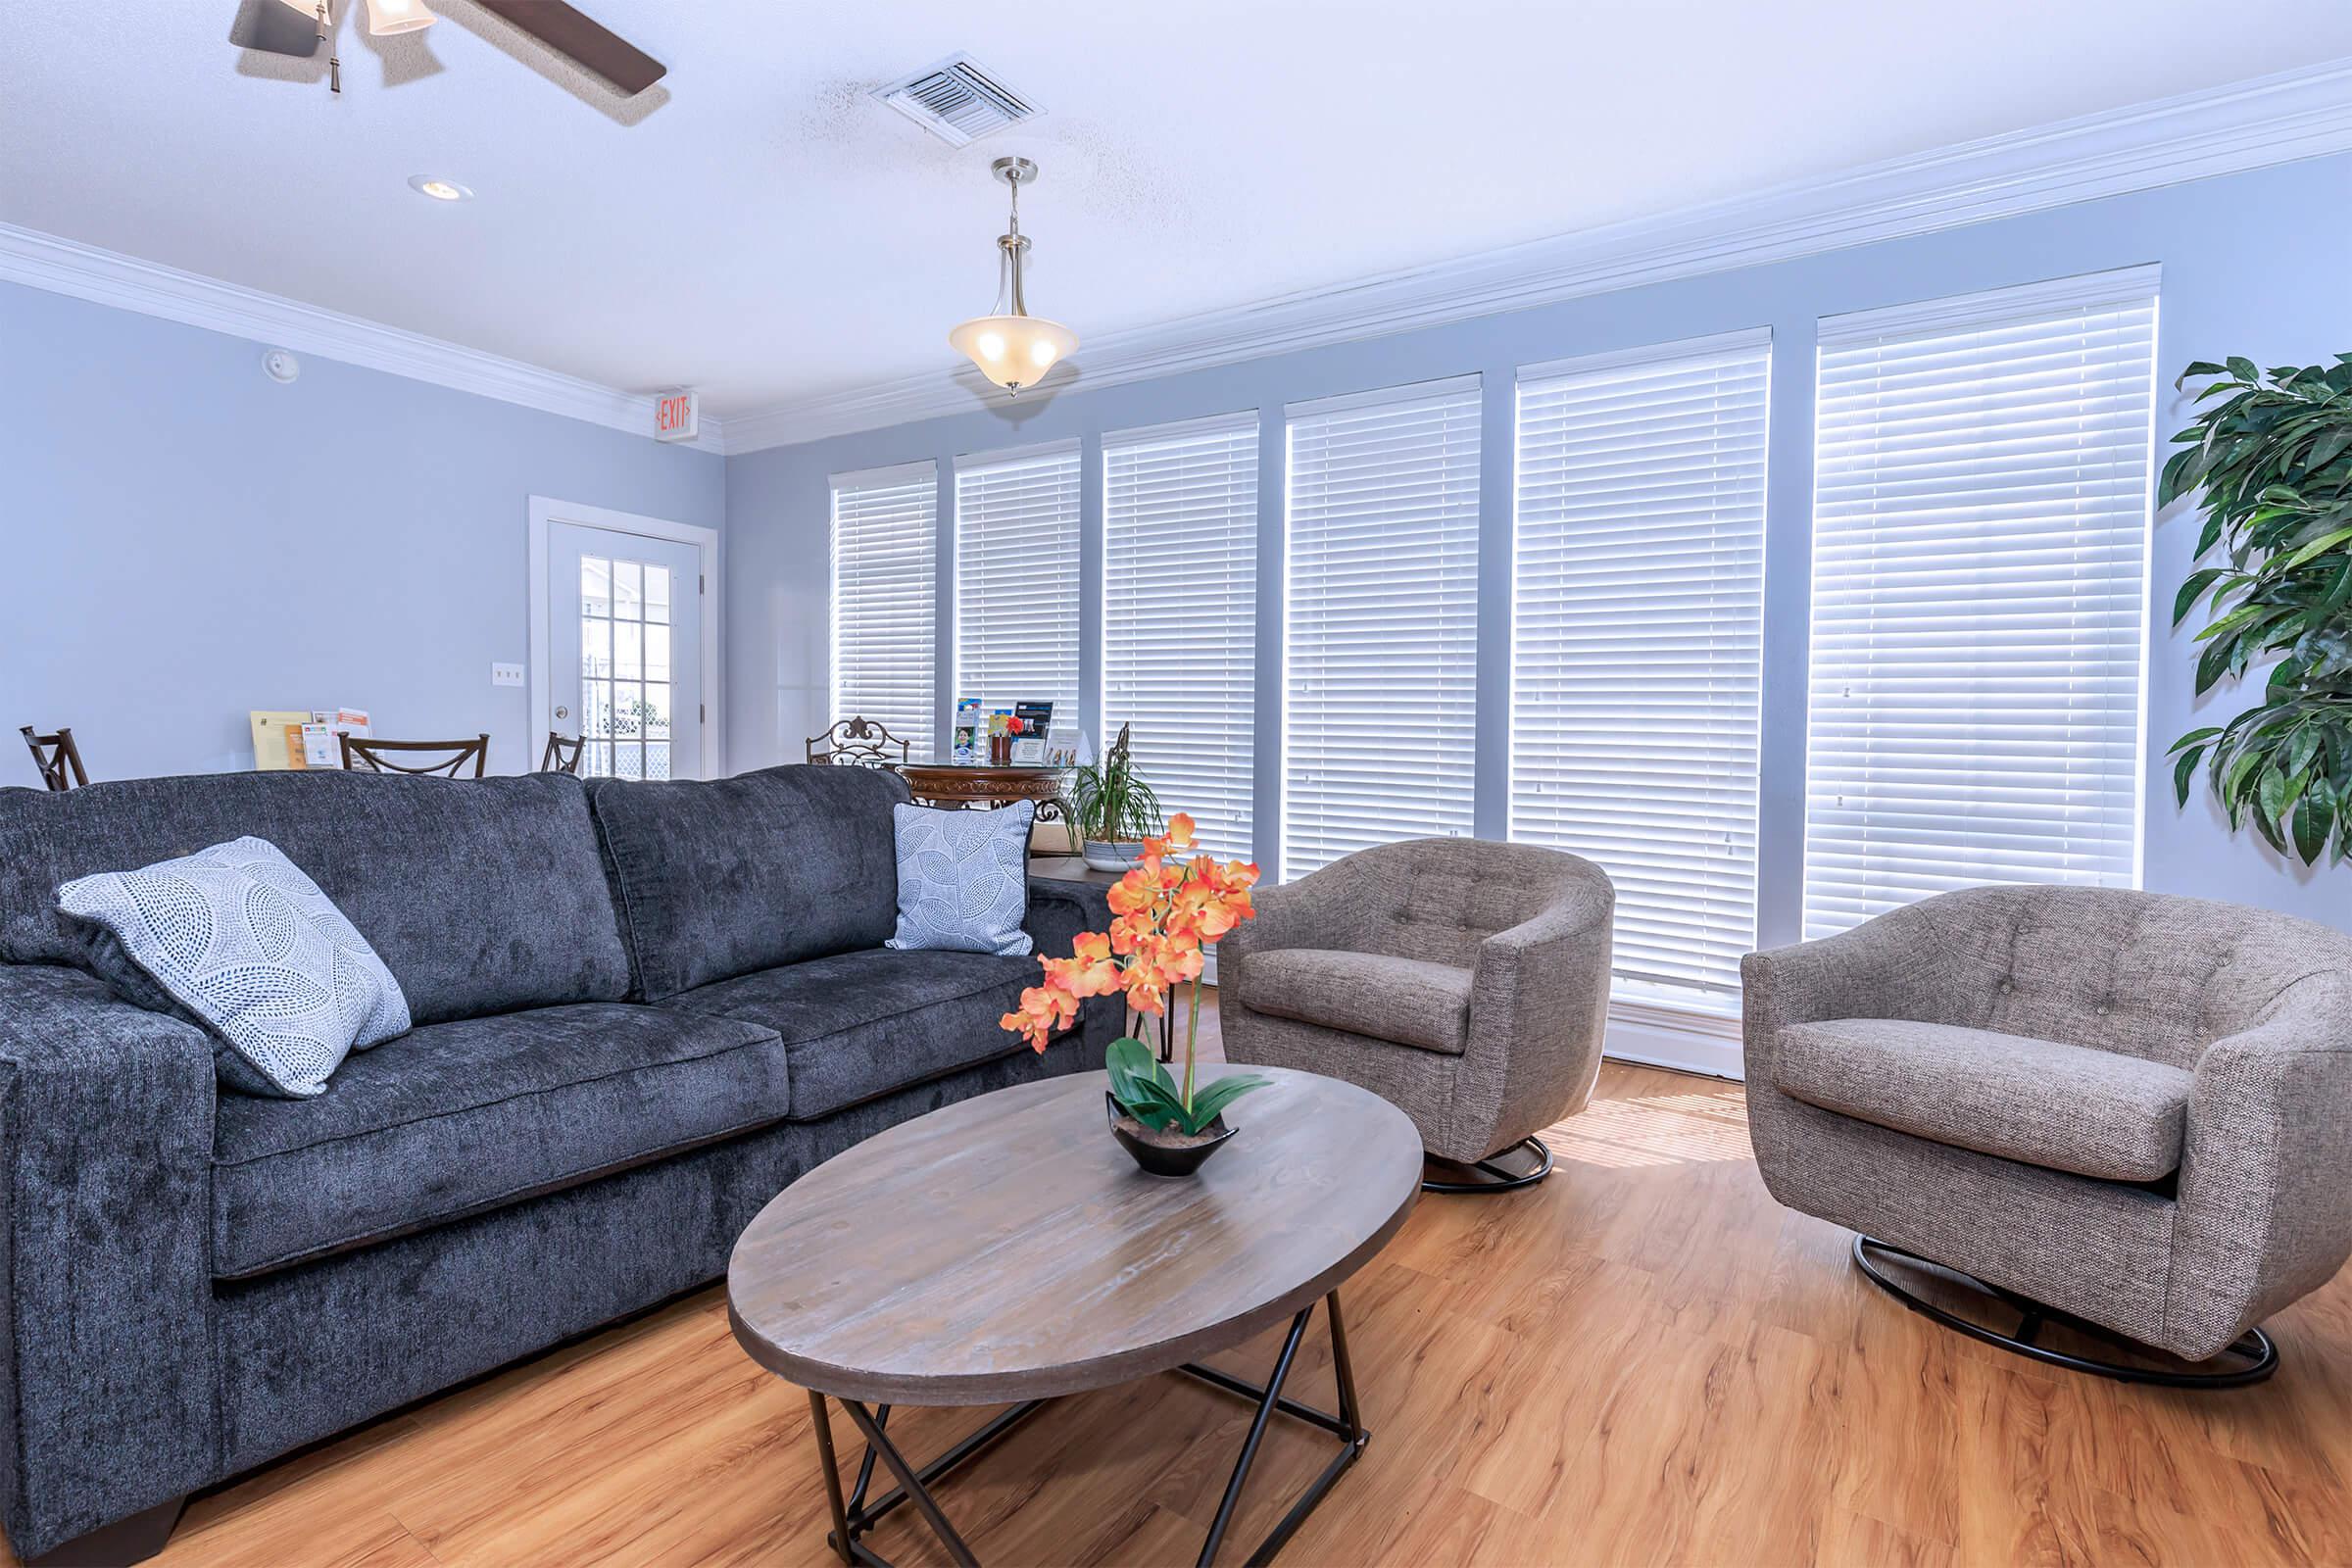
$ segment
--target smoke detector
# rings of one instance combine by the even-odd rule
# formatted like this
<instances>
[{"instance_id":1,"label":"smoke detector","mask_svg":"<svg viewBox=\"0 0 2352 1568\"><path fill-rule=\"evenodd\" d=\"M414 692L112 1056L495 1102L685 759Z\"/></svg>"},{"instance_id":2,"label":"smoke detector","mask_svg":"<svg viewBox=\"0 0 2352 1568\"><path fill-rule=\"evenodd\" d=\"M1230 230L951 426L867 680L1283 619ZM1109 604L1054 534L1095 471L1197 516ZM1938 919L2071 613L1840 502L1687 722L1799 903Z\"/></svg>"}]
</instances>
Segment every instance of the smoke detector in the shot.
<instances>
[{"instance_id":1,"label":"smoke detector","mask_svg":"<svg viewBox=\"0 0 2352 1568\"><path fill-rule=\"evenodd\" d=\"M1033 118L1042 112L1034 103L1009 88L968 55L959 53L909 76L877 89L873 95L950 144L962 147L977 138Z\"/></svg>"}]
</instances>

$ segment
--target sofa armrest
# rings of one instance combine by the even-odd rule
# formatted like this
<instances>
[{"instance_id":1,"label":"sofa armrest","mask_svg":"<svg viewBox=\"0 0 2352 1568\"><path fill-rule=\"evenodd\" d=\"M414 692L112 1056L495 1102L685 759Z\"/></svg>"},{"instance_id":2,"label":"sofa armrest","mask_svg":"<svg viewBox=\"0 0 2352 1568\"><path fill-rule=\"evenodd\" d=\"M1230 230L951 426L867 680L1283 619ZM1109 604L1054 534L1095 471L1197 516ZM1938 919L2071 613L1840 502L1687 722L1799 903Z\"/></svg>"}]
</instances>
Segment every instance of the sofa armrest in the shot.
<instances>
[{"instance_id":1,"label":"sofa armrest","mask_svg":"<svg viewBox=\"0 0 2352 1568\"><path fill-rule=\"evenodd\" d=\"M1022 928L1031 936L1037 956L1067 957L1076 937L1086 932L1106 930L1111 919L1106 885L1034 875L1027 878L1028 906Z\"/></svg>"},{"instance_id":2,"label":"sofa armrest","mask_svg":"<svg viewBox=\"0 0 2352 1568\"><path fill-rule=\"evenodd\" d=\"M1918 960L1936 941L1931 901L1892 910L1834 936L1748 954L1741 961L1744 1076L1749 1085L1770 1084L1777 1030L1786 1025L1849 1017L1918 1017L1931 1022L1938 1009L1916 995L1915 976L1929 967Z\"/></svg>"},{"instance_id":3,"label":"sofa armrest","mask_svg":"<svg viewBox=\"0 0 2352 1568\"><path fill-rule=\"evenodd\" d=\"M1481 940L1474 959L1463 1069L1455 1091L1455 1114L1466 1126L1493 1127L1495 1147L1505 1147L1585 1106L1598 1070L1610 999L1614 891L1605 874L1591 866L1531 919Z\"/></svg>"},{"instance_id":4,"label":"sofa armrest","mask_svg":"<svg viewBox=\"0 0 2352 1568\"><path fill-rule=\"evenodd\" d=\"M217 1093L211 1039L191 1024L122 1002L93 977L66 967L0 965L0 1160L5 1162L6 1332L13 1353L0 1368L0 1437L11 1462L0 1466L0 1511L18 1554L31 1557L99 1526L182 1494L216 1478L219 1444L210 1324L211 1164Z\"/></svg>"},{"instance_id":5,"label":"sofa armrest","mask_svg":"<svg viewBox=\"0 0 2352 1568\"><path fill-rule=\"evenodd\" d=\"M2327 1283L2352 1254L2352 1193L2344 1174L2352 1165L2352 974L2323 971L2288 985L2255 1027L2211 1044L2196 1065L2185 1124L2166 1319L2171 1338L2189 1354L2213 1354L2272 1311Z\"/></svg>"}]
</instances>

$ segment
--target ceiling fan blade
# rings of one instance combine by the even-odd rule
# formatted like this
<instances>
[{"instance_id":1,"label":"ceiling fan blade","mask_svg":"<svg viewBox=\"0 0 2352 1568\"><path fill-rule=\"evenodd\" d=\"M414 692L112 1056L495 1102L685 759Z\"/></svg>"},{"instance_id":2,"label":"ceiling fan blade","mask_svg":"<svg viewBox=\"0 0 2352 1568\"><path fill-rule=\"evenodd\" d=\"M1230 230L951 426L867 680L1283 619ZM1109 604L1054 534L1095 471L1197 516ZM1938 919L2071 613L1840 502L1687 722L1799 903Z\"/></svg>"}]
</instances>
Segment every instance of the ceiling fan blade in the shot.
<instances>
[{"instance_id":1,"label":"ceiling fan blade","mask_svg":"<svg viewBox=\"0 0 2352 1568\"><path fill-rule=\"evenodd\" d=\"M475 0L476 4L609 81L624 95L635 95L664 75L667 68L563 0Z\"/></svg>"},{"instance_id":2,"label":"ceiling fan blade","mask_svg":"<svg viewBox=\"0 0 2352 1568\"><path fill-rule=\"evenodd\" d=\"M278 0L247 0L231 28L231 40L235 46L303 59L315 57L321 41L315 12L307 7L298 10Z\"/></svg>"}]
</instances>

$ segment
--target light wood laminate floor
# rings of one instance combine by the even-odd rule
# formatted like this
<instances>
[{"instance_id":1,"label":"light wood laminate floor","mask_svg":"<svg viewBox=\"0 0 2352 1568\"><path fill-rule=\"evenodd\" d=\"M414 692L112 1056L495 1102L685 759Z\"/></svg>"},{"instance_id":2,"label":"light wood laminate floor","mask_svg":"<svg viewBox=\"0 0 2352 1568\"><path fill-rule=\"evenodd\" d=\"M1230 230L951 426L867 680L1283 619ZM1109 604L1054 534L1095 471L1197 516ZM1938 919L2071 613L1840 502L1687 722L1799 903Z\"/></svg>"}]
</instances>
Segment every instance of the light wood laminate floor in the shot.
<instances>
[{"instance_id":1,"label":"light wood laminate floor","mask_svg":"<svg viewBox=\"0 0 2352 1568\"><path fill-rule=\"evenodd\" d=\"M1757 1180L1738 1085L1610 1063L1590 1108L1551 1133L1559 1169L1544 1186L1503 1198L1425 1198L1399 1237L1343 1293L1371 1446L1282 1556L1283 1564L2352 1563L2352 1273L2272 1322L2285 1364L2270 1385L2218 1395L2136 1389L2042 1369L1934 1327L1864 1283L1848 1263L1846 1233L1777 1207ZM161 1565L374 1568L826 1563L822 1497L806 1396L759 1369L733 1344L716 1287L292 1459L193 1504ZM1250 1410L1196 1381L1170 1376L1062 1401L943 1487L944 1501L985 1561L1001 1564L1190 1563L1230 1470ZM1329 1439L1276 1423L1228 1542L1236 1562L1327 1456ZM904 1410L891 1426L912 1454L936 1451L981 1413ZM935 1543L903 1513L874 1542L903 1562L943 1561ZM1317 1403L1330 1398L1327 1345L1319 1317L1295 1379ZM1224 1362L1260 1378L1276 1349L1272 1337ZM835 1416L846 1464L859 1450L847 1419Z\"/></svg>"}]
</instances>

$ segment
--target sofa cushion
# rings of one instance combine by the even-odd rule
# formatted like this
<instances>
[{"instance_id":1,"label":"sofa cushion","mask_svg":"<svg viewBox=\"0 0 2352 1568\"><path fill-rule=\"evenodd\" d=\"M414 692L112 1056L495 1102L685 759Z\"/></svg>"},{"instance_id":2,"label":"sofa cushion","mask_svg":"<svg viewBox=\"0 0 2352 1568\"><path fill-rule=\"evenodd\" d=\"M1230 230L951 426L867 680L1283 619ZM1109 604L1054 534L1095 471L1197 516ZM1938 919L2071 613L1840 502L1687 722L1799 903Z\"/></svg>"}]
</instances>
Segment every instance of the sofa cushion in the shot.
<instances>
[{"instance_id":1,"label":"sofa cushion","mask_svg":"<svg viewBox=\"0 0 2352 1568\"><path fill-rule=\"evenodd\" d=\"M1863 1018L1789 1025L1780 1031L1773 1080L1781 1091L1814 1105L1936 1142L2055 1170L2118 1181L2156 1181L2178 1169L2193 1075L2180 1068L2123 1054L1985 1030L1906 1020Z\"/></svg>"},{"instance_id":2,"label":"sofa cushion","mask_svg":"<svg viewBox=\"0 0 2352 1568\"><path fill-rule=\"evenodd\" d=\"M100 973L127 1000L193 1018L221 1042L215 1058L220 1080L249 1093L301 1098L315 1097L351 1050L370 1048L411 1028L410 1012L396 981L357 930L293 863L268 842L249 837L133 871L102 873L69 882L59 889L59 908L96 926L115 939Z\"/></svg>"},{"instance_id":3,"label":"sofa cushion","mask_svg":"<svg viewBox=\"0 0 2352 1568\"><path fill-rule=\"evenodd\" d=\"M629 986L627 958L581 781L556 774L464 780L318 771L231 773L107 782L63 793L0 788L0 962L86 964L86 937L55 909L57 887L81 875L137 868L248 835L273 843L343 912L395 976L416 1022L426 1023L559 1003L621 1000Z\"/></svg>"},{"instance_id":4,"label":"sofa cushion","mask_svg":"<svg viewBox=\"0 0 2352 1568\"><path fill-rule=\"evenodd\" d=\"M908 800L906 785L892 772L868 768L794 765L706 782L597 780L591 788L594 809L637 962L638 995L658 1000L712 982L823 956L880 947L895 929L897 908L892 806Z\"/></svg>"},{"instance_id":5,"label":"sofa cushion","mask_svg":"<svg viewBox=\"0 0 2352 1568\"><path fill-rule=\"evenodd\" d=\"M1458 1056L1465 1049L1472 970L1447 964L1369 953L1307 949L1277 949L1250 954L1248 1005L1251 1010Z\"/></svg>"},{"instance_id":6,"label":"sofa cushion","mask_svg":"<svg viewBox=\"0 0 2352 1568\"><path fill-rule=\"evenodd\" d=\"M623 1003L564 1005L427 1026L345 1061L320 1097L301 1102L223 1096L217 1116L214 1193L214 1273L224 1279L263 1273L299 1259L427 1227L786 1118L790 1097L788 1060L773 1032L751 1022Z\"/></svg>"},{"instance_id":7,"label":"sofa cushion","mask_svg":"<svg viewBox=\"0 0 2352 1568\"><path fill-rule=\"evenodd\" d=\"M670 999L663 1006L734 1018L771 1030L782 1039L791 1064L793 1120L809 1122L872 1098L1029 1047L1000 1027L1000 1018L1016 1006L1020 990L1039 981L1037 960L946 951L899 951L875 949L824 957L717 982Z\"/></svg>"}]
</instances>

